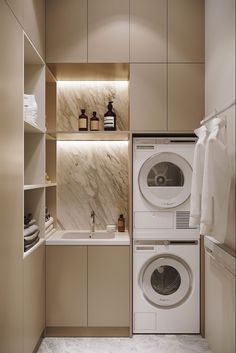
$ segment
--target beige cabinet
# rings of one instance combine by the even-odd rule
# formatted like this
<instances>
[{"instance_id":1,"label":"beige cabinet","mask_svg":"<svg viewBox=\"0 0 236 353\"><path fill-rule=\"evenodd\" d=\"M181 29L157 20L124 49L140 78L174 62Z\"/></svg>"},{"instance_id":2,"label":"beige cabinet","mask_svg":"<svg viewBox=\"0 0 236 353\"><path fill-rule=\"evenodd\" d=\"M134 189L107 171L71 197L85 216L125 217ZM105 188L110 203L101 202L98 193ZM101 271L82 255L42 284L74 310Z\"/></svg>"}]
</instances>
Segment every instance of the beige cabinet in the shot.
<instances>
[{"instance_id":1,"label":"beige cabinet","mask_svg":"<svg viewBox=\"0 0 236 353\"><path fill-rule=\"evenodd\" d=\"M46 249L46 327L54 327L58 326L67 327L82 327L87 326L87 246L47 246Z\"/></svg>"},{"instance_id":2,"label":"beige cabinet","mask_svg":"<svg viewBox=\"0 0 236 353\"><path fill-rule=\"evenodd\" d=\"M43 59L45 58L45 0L24 0L24 30L32 42Z\"/></svg>"},{"instance_id":3,"label":"beige cabinet","mask_svg":"<svg viewBox=\"0 0 236 353\"><path fill-rule=\"evenodd\" d=\"M5 1L0 1L0 95L1 99L0 108L0 158L1 172L1 207L0 205L1 219L0 256L0 276L1 280L0 293L0 352L13 353L22 353L23 347L23 332L22 328L23 318L23 261L22 257L23 245L23 237L21 236L23 227L23 214L22 210L23 200L23 169L22 167L24 158L23 143L23 105L22 98L23 76L23 36L22 29Z\"/></svg>"},{"instance_id":4,"label":"beige cabinet","mask_svg":"<svg viewBox=\"0 0 236 353\"><path fill-rule=\"evenodd\" d=\"M168 62L204 62L204 16L205 0L168 0Z\"/></svg>"},{"instance_id":5,"label":"beige cabinet","mask_svg":"<svg viewBox=\"0 0 236 353\"><path fill-rule=\"evenodd\" d=\"M24 302L23 306L24 310L24 353L32 353L34 349L37 344L39 339L43 332L45 327L45 245L43 244L39 247L32 253L24 259Z\"/></svg>"},{"instance_id":6,"label":"beige cabinet","mask_svg":"<svg viewBox=\"0 0 236 353\"><path fill-rule=\"evenodd\" d=\"M11 9L17 19L22 26L23 26L24 20L24 0L6 0L7 3Z\"/></svg>"},{"instance_id":7,"label":"beige cabinet","mask_svg":"<svg viewBox=\"0 0 236 353\"><path fill-rule=\"evenodd\" d=\"M87 0L46 0L46 7L46 61L50 63L87 63Z\"/></svg>"},{"instance_id":8,"label":"beige cabinet","mask_svg":"<svg viewBox=\"0 0 236 353\"><path fill-rule=\"evenodd\" d=\"M167 64L131 64L130 69L130 126L132 131L163 131L167 129Z\"/></svg>"},{"instance_id":9,"label":"beige cabinet","mask_svg":"<svg viewBox=\"0 0 236 353\"><path fill-rule=\"evenodd\" d=\"M129 1L125 0L88 0L88 62L93 63L91 62L104 63L129 62Z\"/></svg>"},{"instance_id":10,"label":"beige cabinet","mask_svg":"<svg viewBox=\"0 0 236 353\"><path fill-rule=\"evenodd\" d=\"M142 0L130 0L130 62L165 62L167 59L167 0L150 0L146 2Z\"/></svg>"},{"instance_id":11,"label":"beige cabinet","mask_svg":"<svg viewBox=\"0 0 236 353\"><path fill-rule=\"evenodd\" d=\"M88 249L88 327L129 327L129 285L130 281L129 274L129 246L89 246Z\"/></svg>"},{"instance_id":12,"label":"beige cabinet","mask_svg":"<svg viewBox=\"0 0 236 353\"><path fill-rule=\"evenodd\" d=\"M90 328L97 327L129 327L129 286L130 282L129 275L129 246L47 246L46 251L46 327L86 327Z\"/></svg>"},{"instance_id":13,"label":"beige cabinet","mask_svg":"<svg viewBox=\"0 0 236 353\"><path fill-rule=\"evenodd\" d=\"M201 119L204 117L204 64L169 64L168 67L168 130L175 131L192 131L198 127Z\"/></svg>"}]
</instances>

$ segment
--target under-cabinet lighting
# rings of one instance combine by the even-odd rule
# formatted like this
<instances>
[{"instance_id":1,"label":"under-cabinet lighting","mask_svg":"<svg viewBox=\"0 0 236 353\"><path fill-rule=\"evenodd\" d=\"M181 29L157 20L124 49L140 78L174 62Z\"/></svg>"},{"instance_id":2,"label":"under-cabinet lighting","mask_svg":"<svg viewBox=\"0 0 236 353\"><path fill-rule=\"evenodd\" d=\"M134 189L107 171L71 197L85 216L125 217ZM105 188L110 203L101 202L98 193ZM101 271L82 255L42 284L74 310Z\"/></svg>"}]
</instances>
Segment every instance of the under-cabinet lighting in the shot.
<instances>
[{"instance_id":1,"label":"under-cabinet lighting","mask_svg":"<svg viewBox=\"0 0 236 353\"><path fill-rule=\"evenodd\" d=\"M109 148L109 146L113 147L122 148L127 148L128 146L128 141L57 141L57 146L60 148L68 150L71 148L72 150L74 147L82 149L87 149L105 148Z\"/></svg>"},{"instance_id":2,"label":"under-cabinet lighting","mask_svg":"<svg viewBox=\"0 0 236 353\"><path fill-rule=\"evenodd\" d=\"M129 82L130 81L57 81L57 85L60 87L70 87L75 86L83 88L88 87L96 87L109 86L113 86L121 88L127 89Z\"/></svg>"}]
</instances>

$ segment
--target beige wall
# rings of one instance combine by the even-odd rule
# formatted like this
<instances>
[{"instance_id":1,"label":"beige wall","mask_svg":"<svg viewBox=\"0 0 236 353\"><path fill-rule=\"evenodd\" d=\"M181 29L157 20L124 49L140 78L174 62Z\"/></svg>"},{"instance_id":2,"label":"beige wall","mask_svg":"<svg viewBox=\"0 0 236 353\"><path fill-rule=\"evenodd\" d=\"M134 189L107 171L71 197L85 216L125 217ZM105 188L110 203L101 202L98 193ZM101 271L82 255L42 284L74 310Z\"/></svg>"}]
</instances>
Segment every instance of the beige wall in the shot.
<instances>
[{"instance_id":1,"label":"beige wall","mask_svg":"<svg viewBox=\"0 0 236 353\"><path fill-rule=\"evenodd\" d=\"M206 115L211 114L215 109L219 110L230 104L235 97L235 0L206 0L205 16L206 20L206 40L205 51L206 55L205 88L205 107ZM217 265L206 254L205 281L205 331L208 342L213 353L235 353L235 278L229 276L226 271L216 267ZM226 118L227 122L226 135L226 140L231 166L232 172L231 195L229 207L228 228L225 243L229 247L235 251L235 106L226 111L222 116Z\"/></svg>"}]
</instances>

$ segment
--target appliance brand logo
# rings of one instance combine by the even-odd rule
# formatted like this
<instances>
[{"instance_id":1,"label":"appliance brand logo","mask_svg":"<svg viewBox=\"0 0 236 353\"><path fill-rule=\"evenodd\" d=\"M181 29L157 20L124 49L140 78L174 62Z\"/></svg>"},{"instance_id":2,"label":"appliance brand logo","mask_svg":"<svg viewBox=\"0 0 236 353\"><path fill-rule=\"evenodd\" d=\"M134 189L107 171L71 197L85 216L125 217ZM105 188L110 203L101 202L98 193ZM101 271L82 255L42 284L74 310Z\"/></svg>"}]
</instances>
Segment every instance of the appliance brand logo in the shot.
<instances>
[{"instance_id":1,"label":"appliance brand logo","mask_svg":"<svg viewBox=\"0 0 236 353\"><path fill-rule=\"evenodd\" d=\"M168 206L173 205L173 202L162 202L162 205Z\"/></svg>"}]
</instances>

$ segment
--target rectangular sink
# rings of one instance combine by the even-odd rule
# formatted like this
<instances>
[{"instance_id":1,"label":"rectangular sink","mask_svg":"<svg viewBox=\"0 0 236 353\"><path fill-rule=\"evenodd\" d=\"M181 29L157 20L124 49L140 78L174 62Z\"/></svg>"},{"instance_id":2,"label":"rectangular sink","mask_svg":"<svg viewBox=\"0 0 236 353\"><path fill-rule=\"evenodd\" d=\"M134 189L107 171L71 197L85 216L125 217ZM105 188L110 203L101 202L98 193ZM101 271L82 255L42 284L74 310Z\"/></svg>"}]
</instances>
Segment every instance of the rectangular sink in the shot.
<instances>
[{"instance_id":1,"label":"rectangular sink","mask_svg":"<svg viewBox=\"0 0 236 353\"><path fill-rule=\"evenodd\" d=\"M115 233L113 232L99 231L95 231L92 235L92 237L91 238L91 233L88 231L66 231L68 232L64 232L61 237L63 239L101 239L110 239L115 237Z\"/></svg>"}]
</instances>

